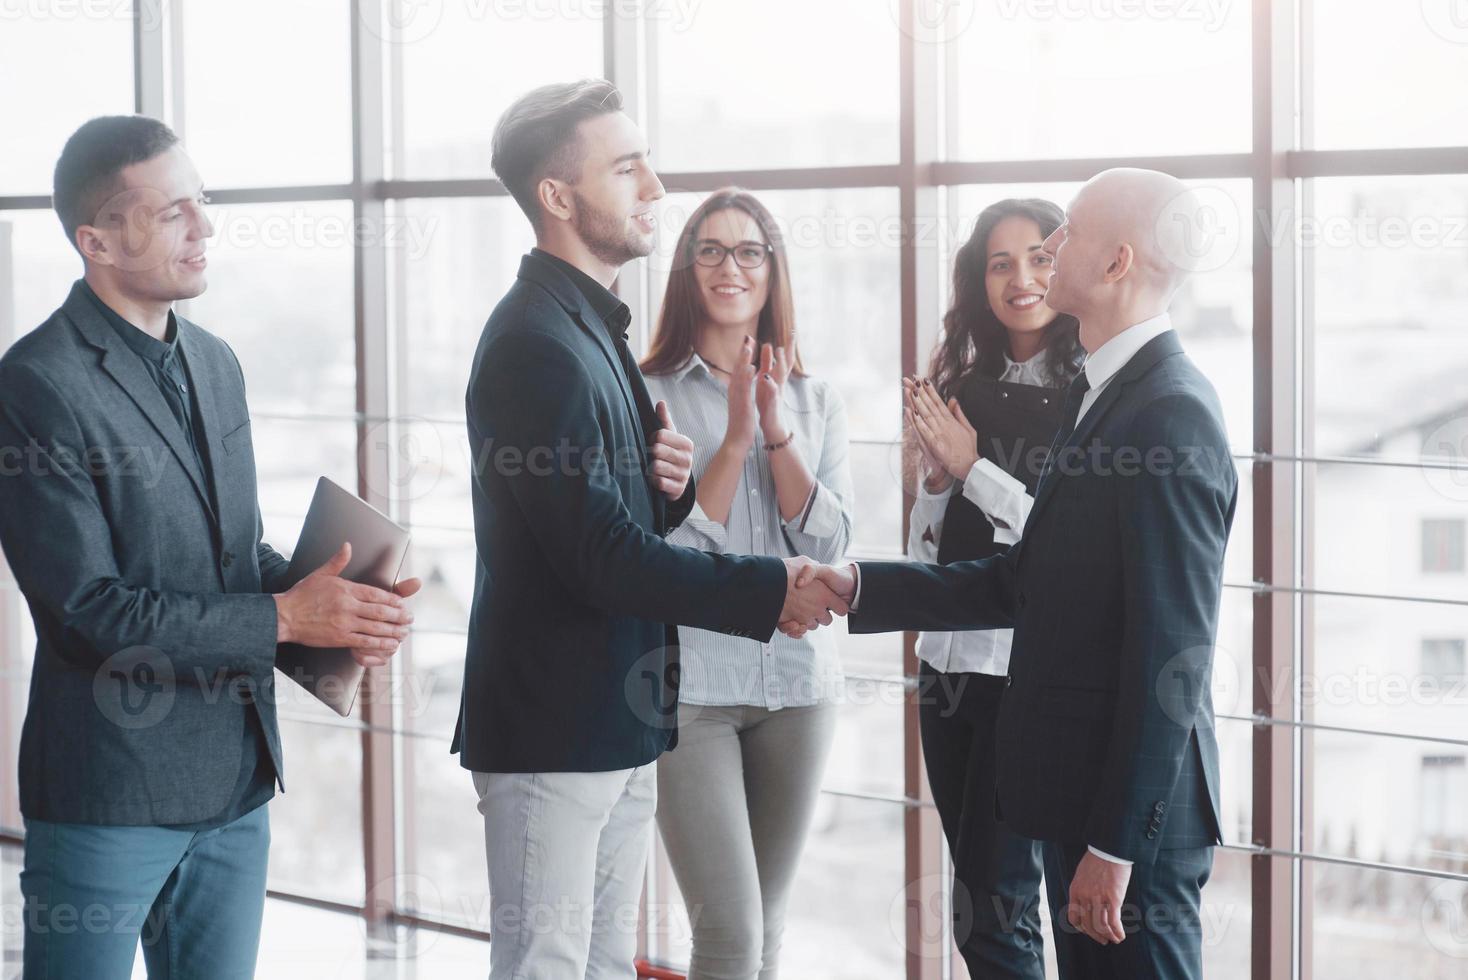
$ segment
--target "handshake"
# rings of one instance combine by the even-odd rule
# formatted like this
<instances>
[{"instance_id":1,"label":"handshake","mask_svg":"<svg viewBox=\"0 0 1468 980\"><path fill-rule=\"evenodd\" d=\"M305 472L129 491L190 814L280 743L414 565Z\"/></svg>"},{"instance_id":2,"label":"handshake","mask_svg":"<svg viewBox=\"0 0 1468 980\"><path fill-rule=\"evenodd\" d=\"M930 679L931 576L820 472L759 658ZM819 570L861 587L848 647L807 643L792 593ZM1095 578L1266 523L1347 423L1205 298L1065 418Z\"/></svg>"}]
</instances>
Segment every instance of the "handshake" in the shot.
<instances>
[{"instance_id":1,"label":"handshake","mask_svg":"<svg viewBox=\"0 0 1468 980\"><path fill-rule=\"evenodd\" d=\"M787 574L787 592L779 623L779 631L792 638L799 638L809 631L832 623L834 615L846 615L855 598L857 574L853 563L840 567L818 564L805 557L784 558Z\"/></svg>"}]
</instances>

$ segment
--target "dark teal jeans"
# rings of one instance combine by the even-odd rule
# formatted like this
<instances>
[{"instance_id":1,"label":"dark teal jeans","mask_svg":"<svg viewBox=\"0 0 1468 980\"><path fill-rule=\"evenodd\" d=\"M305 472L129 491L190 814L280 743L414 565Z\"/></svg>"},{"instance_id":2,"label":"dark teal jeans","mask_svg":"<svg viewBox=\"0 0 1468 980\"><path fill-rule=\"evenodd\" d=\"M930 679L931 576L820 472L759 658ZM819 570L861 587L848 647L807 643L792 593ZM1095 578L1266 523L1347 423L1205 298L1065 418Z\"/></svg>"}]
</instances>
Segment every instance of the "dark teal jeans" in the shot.
<instances>
[{"instance_id":1,"label":"dark teal jeans","mask_svg":"<svg viewBox=\"0 0 1468 980\"><path fill-rule=\"evenodd\" d=\"M268 804L221 827L200 832L145 826L102 826L27 820L23 870L20 877L24 917L23 980L129 980L140 942L150 980L250 980L254 974L265 896L269 838Z\"/></svg>"}]
</instances>

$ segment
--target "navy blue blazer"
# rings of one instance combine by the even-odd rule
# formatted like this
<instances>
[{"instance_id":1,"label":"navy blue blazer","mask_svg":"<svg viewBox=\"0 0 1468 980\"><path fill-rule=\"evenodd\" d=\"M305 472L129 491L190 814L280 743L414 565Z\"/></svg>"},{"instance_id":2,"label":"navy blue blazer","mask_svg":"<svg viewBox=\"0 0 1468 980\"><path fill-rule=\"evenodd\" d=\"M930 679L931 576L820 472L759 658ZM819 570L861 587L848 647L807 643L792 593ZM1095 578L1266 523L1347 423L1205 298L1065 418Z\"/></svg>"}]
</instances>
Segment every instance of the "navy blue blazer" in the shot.
<instances>
[{"instance_id":1,"label":"navy blue blazer","mask_svg":"<svg viewBox=\"0 0 1468 980\"><path fill-rule=\"evenodd\" d=\"M1237 482L1216 394L1170 330L1148 343L1112 378L1065 444L1056 448L1018 545L993 558L944 566L861 562L860 610L850 616L850 631L1014 629L1010 676L998 719L998 806L1007 825L1030 838L1092 845L1114 856L1150 864L1159 848L1207 846L1220 841L1218 754L1210 685L1225 548L1237 501Z\"/></svg>"},{"instance_id":2,"label":"navy blue blazer","mask_svg":"<svg viewBox=\"0 0 1468 980\"><path fill-rule=\"evenodd\" d=\"M461 707L453 745L465 769L484 772L608 771L645 765L676 744L678 624L768 640L776 630L788 576L777 558L721 556L670 545L663 536L690 512L696 491L691 480L682 499L669 505L649 484L647 448L659 424L636 362L623 363L605 323L557 262L535 253L524 256L516 281L490 316L475 354L466 398L477 558Z\"/></svg>"}]
</instances>

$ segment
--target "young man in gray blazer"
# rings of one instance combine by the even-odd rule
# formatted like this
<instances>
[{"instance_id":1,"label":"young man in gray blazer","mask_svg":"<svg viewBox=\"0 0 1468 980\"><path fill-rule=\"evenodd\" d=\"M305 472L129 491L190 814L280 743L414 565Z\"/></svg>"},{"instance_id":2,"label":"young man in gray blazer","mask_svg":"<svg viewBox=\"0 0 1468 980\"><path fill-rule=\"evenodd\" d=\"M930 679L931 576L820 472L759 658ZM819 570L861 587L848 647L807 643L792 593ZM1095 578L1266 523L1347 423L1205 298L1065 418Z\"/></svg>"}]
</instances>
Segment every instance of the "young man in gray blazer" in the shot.
<instances>
[{"instance_id":1,"label":"young man in gray blazer","mask_svg":"<svg viewBox=\"0 0 1468 980\"><path fill-rule=\"evenodd\" d=\"M288 561L262 541L248 411L241 367L227 343L171 312L172 303L205 291L205 241L213 234L198 173L168 127L143 116L92 119L69 138L55 170L54 207L86 270L60 308L0 358L0 543L34 619L37 647L19 758L20 804L27 828L21 884L24 906L24 977L127 980L141 939L150 978L252 978L264 901L269 831L266 803L283 780L273 672L277 643L350 648L363 665L383 665L405 635L415 580L390 593L340 579L349 549L288 590L283 585Z\"/></svg>"}]
</instances>

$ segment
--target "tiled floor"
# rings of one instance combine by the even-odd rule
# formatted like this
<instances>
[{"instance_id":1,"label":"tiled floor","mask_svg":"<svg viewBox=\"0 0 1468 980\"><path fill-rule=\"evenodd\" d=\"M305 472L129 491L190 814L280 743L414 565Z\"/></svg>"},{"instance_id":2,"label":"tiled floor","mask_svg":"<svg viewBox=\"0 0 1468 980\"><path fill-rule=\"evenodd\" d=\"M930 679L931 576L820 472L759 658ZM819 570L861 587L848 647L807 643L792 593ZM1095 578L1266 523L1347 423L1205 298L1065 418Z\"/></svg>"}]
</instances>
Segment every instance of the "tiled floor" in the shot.
<instances>
[{"instance_id":1,"label":"tiled floor","mask_svg":"<svg viewBox=\"0 0 1468 980\"><path fill-rule=\"evenodd\" d=\"M367 939L359 918L285 901L267 900L256 978L269 980L483 980L488 974L488 943L423 929L369 953ZM22 910L18 888L20 848L0 844L0 947L3 951L0 980L19 980L21 974ZM135 960L134 980L145 980L141 955Z\"/></svg>"}]
</instances>

